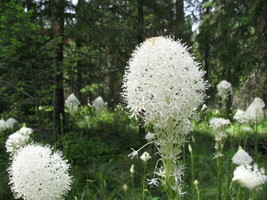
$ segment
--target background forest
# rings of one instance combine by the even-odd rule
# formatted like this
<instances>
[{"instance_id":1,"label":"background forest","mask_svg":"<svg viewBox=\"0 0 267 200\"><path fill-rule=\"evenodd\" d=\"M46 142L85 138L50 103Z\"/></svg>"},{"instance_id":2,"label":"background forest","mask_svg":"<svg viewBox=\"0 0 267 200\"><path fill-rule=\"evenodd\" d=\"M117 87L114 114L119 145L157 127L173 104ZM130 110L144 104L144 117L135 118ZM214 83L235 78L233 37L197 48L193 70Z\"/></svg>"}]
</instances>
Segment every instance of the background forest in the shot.
<instances>
[{"instance_id":1,"label":"background forest","mask_svg":"<svg viewBox=\"0 0 267 200\"><path fill-rule=\"evenodd\" d=\"M266 19L267 7L266 0L155 0L79 0L75 1L65 0L0 0L0 118L6 120L12 117L18 122L17 127L10 130L0 130L0 200L12 199L13 195L8 185L8 178L6 170L10 162L4 145L9 135L25 124L34 130L34 140L46 144L50 144L61 150L71 165L71 173L74 178L71 191L65 199L167 199L159 189L147 186L144 191L144 181L149 169L153 168L153 163L144 164L139 160L132 160L127 157L132 147L138 148L145 143L145 133L153 131L153 127L142 128L135 118L130 119L121 96L123 77L129 59L136 46L147 38L164 35L179 39L188 46L190 51L206 72L205 77L210 86L207 92L208 98L206 102L210 112L200 116L200 122L195 122L198 126L191 134L200 142L192 143L193 149L199 149L195 165L199 167L195 172L185 179L187 186L186 190L191 191L193 176L202 178L203 187L202 194L208 199L215 199L216 193L214 183L202 169L207 168L211 170L216 166L208 166L204 163L212 162L212 156L208 159L204 155L213 152L213 139L210 134L207 122L212 116L225 117L233 121L233 115L237 109L246 109L256 96L267 102L267 23ZM233 94L227 103L226 112L214 112L221 107L215 86L224 79L232 84ZM261 146L262 151L256 158L266 169L267 139L266 117L259 126ZM79 110L74 112L65 106L65 101L72 92L80 100ZM227 154L229 159L240 145L240 139L234 137L226 144ZM99 110L92 106L100 95L106 104L104 109ZM133 163L136 168L136 178L131 177L129 169ZM197 191L193 190L187 199L197 199ZM256 144L248 138L247 151ZM267 199L264 190L259 193L258 199ZM156 150L149 147L148 151L152 154ZM184 156L191 154L186 147ZM191 163L190 158L184 158L184 162ZM228 192L223 199L231 199ZM244 190L244 196L250 192ZM230 175L230 168L226 167Z\"/></svg>"}]
</instances>

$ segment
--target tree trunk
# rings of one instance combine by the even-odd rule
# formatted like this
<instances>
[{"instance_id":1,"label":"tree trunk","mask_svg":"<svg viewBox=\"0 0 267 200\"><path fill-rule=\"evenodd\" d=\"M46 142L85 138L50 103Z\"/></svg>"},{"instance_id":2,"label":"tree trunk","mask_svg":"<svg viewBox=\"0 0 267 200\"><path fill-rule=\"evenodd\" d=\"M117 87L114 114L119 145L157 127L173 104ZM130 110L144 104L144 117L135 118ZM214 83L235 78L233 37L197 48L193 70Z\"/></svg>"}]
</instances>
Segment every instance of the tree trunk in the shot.
<instances>
[{"instance_id":1,"label":"tree trunk","mask_svg":"<svg viewBox=\"0 0 267 200\"><path fill-rule=\"evenodd\" d=\"M176 38L182 39L183 42L186 42L186 39L184 33L183 35L184 31L185 16L184 11L184 0L176 0L175 4L176 12L176 21L175 25L176 23L175 34L175 38L178 39Z\"/></svg>"},{"instance_id":2,"label":"tree trunk","mask_svg":"<svg viewBox=\"0 0 267 200\"><path fill-rule=\"evenodd\" d=\"M144 20L143 5L143 0L139 0L137 1L138 15L138 23L137 38L138 43L139 43L143 42L144 38Z\"/></svg>"},{"instance_id":3,"label":"tree trunk","mask_svg":"<svg viewBox=\"0 0 267 200\"><path fill-rule=\"evenodd\" d=\"M88 99L84 97L84 96L81 92L81 90L83 86L82 69L82 62L80 58L79 58L77 62L77 69L76 67L77 72L76 76L75 89L77 96L81 103L85 105L88 103ZM83 5L84 7L85 1L86 0L78 0L76 11L77 19L77 24L82 23L81 20L81 12ZM78 52L81 50L82 44L82 38L81 34L77 34L77 36L75 39L76 45ZM79 54L78 56L80 56Z\"/></svg>"},{"instance_id":4,"label":"tree trunk","mask_svg":"<svg viewBox=\"0 0 267 200\"><path fill-rule=\"evenodd\" d=\"M53 57L53 83L54 87L53 94L53 139L55 140L57 136L61 131L63 127L62 126L64 119L64 101L63 78L63 43L64 21L64 0L52 0L52 21L53 39L55 43L54 45L53 52L54 56Z\"/></svg>"}]
</instances>

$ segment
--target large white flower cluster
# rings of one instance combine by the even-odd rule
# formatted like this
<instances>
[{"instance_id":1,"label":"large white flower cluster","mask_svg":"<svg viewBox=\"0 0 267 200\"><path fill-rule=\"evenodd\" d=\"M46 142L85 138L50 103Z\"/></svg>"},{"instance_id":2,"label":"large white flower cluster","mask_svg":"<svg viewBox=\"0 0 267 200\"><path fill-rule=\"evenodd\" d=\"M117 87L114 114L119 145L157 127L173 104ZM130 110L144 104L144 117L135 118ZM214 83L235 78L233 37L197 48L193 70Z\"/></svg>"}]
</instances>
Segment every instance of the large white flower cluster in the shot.
<instances>
[{"instance_id":1,"label":"large white flower cluster","mask_svg":"<svg viewBox=\"0 0 267 200\"><path fill-rule=\"evenodd\" d=\"M235 181L239 182L243 187L245 187L250 190L257 189L262 185L267 182L267 175L266 177L264 168L259 168L255 163L252 167L252 165L245 164L247 165L242 165L237 167L234 172L234 176L232 180Z\"/></svg>"},{"instance_id":2,"label":"large white flower cluster","mask_svg":"<svg viewBox=\"0 0 267 200\"><path fill-rule=\"evenodd\" d=\"M207 87L207 83L203 79L204 73L183 44L168 37L159 36L148 39L138 46L133 53L126 69L123 86L123 96L133 116L141 116L147 124L149 123L153 125L155 132L155 138L152 142L156 144L158 153L161 157L165 172L165 177L160 177L161 181L165 186L169 197L175 199L175 194L183 195L181 184L182 183L183 167L178 161L179 160L183 145L186 140L186 135L191 129L191 124L189 120L193 117L195 109L202 104L205 96L205 91ZM156 177L150 180L149 184L159 185ZM137 155L138 151L134 151L131 156Z\"/></svg>"},{"instance_id":3,"label":"large white flower cluster","mask_svg":"<svg viewBox=\"0 0 267 200\"><path fill-rule=\"evenodd\" d=\"M241 123L245 123L246 121L244 114L244 111L239 109L238 108L233 118L234 119L238 122Z\"/></svg>"},{"instance_id":4,"label":"large white flower cluster","mask_svg":"<svg viewBox=\"0 0 267 200\"><path fill-rule=\"evenodd\" d=\"M194 108L203 103L204 93L207 85L203 78L204 72L200 70L199 64L195 62L193 58L187 50L187 48L178 41L177 42L167 37L155 37L148 39L135 49L129 62L124 78L123 91L123 95L128 104L128 106L135 116L142 114L145 121L154 123L157 122L163 124L171 117L180 120L187 119L192 116Z\"/></svg>"},{"instance_id":5,"label":"large white flower cluster","mask_svg":"<svg viewBox=\"0 0 267 200\"><path fill-rule=\"evenodd\" d=\"M22 127L22 128L9 136L5 144L5 146L7 150L7 152L13 155L17 152L17 150L26 144L30 141L30 136L33 132L34 131L30 128L26 127Z\"/></svg>"},{"instance_id":6,"label":"large white flower cluster","mask_svg":"<svg viewBox=\"0 0 267 200\"><path fill-rule=\"evenodd\" d=\"M230 95L232 94L232 87L231 83L227 82L229 81L224 80L222 81L217 85L218 95L224 100Z\"/></svg>"},{"instance_id":7,"label":"large white flower cluster","mask_svg":"<svg viewBox=\"0 0 267 200\"><path fill-rule=\"evenodd\" d=\"M264 117L264 112L263 108L265 107L265 104L263 100L259 98L255 98L244 113L244 117L247 121L252 122L257 122L261 121Z\"/></svg>"},{"instance_id":8,"label":"large white flower cluster","mask_svg":"<svg viewBox=\"0 0 267 200\"><path fill-rule=\"evenodd\" d=\"M36 144L32 144L21 148L18 152L14 157L10 167L8 170L11 188L16 198L22 198L25 200L53 200L60 199L64 195L70 190L71 180L71 176L68 174L69 166L65 160L63 160L61 152L52 152L48 146L43 146Z\"/></svg>"},{"instance_id":9,"label":"large white flower cluster","mask_svg":"<svg viewBox=\"0 0 267 200\"><path fill-rule=\"evenodd\" d=\"M239 149L232 158L232 162L235 164L240 165L250 164L253 160L253 158L245 151L244 151L242 147L239 147Z\"/></svg>"}]
</instances>

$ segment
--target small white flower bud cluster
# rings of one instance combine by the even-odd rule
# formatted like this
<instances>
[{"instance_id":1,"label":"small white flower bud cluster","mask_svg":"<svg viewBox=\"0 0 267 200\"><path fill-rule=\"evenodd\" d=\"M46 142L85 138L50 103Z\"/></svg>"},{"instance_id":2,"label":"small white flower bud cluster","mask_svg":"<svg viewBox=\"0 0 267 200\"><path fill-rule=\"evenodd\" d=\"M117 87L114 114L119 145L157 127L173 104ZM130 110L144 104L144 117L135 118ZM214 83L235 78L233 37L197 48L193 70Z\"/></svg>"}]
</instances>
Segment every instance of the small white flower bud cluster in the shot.
<instances>
[{"instance_id":1,"label":"small white flower bud cluster","mask_svg":"<svg viewBox=\"0 0 267 200\"><path fill-rule=\"evenodd\" d=\"M217 86L218 94L223 100L227 99L228 96L232 94L232 87L231 83L227 82L229 81L224 80L220 82Z\"/></svg>"},{"instance_id":2,"label":"small white flower bud cluster","mask_svg":"<svg viewBox=\"0 0 267 200\"><path fill-rule=\"evenodd\" d=\"M140 159L144 161L145 162L147 162L150 158L151 160L151 157L149 153L148 152L144 152L140 157Z\"/></svg>"},{"instance_id":3,"label":"small white flower bud cluster","mask_svg":"<svg viewBox=\"0 0 267 200\"><path fill-rule=\"evenodd\" d=\"M244 111L243 110L237 109L237 111L234 116L233 119L234 119L238 122L241 123L245 123L246 121L244 114Z\"/></svg>"},{"instance_id":4,"label":"small white flower bud cluster","mask_svg":"<svg viewBox=\"0 0 267 200\"><path fill-rule=\"evenodd\" d=\"M222 118L214 118L210 120L210 127L215 131L226 128L227 126L231 124L230 120Z\"/></svg>"}]
</instances>

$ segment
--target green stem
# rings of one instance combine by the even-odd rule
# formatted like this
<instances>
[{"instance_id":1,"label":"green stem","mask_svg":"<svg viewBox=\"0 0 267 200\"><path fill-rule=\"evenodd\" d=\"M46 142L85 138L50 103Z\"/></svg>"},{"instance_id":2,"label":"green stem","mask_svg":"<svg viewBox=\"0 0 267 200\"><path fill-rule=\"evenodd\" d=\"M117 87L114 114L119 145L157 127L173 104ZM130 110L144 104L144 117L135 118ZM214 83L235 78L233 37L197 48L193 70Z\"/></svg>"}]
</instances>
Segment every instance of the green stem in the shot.
<instances>
[{"instance_id":1,"label":"green stem","mask_svg":"<svg viewBox=\"0 0 267 200\"><path fill-rule=\"evenodd\" d=\"M222 182L221 181L222 167L221 168L222 162L221 157L218 157L217 160L217 167L218 173L217 171L218 175L218 178L217 176L218 180L218 200L221 200L221 195L222 197L221 192L221 184Z\"/></svg>"},{"instance_id":2,"label":"green stem","mask_svg":"<svg viewBox=\"0 0 267 200\"><path fill-rule=\"evenodd\" d=\"M146 175L147 163L145 162L144 174L142 184L142 200L145 200L146 184L145 182L146 178Z\"/></svg>"},{"instance_id":3,"label":"green stem","mask_svg":"<svg viewBox=\"0 0 267 200\"><path fill-rule=\"evenodd\" d=\"M257 195L257 191L255 190L254 189L251 195L250 194L249 200L255 200L255 199Z\"/></svg>"},{"instance_id":4,"label":"green stem","mask_svg":"<svg viewBox=\"0 0 267 200\"><path fill-rule=\"evenodd\" d=\"M241 186L239 184L238 193L238 200L241 200Z\"/></svg>"},{"instance_id":5,"label":"green stem","mask_svg":"<svg viewBox=\"0 0 267 200\"><path fill-rule=\"evenodd\" d=\"M195 178L194 173L194 159L193 148L190 153L191 159L191 184L193 187L194 181L194 176ZM193 188L192 186L192 194L193 194L193 190L194 192Z\"/></svg>"},{"instance_id":6,"label":"green stem","mask_svg":"<svg viewBox=\"0 0 267 200\"><path fill-rule=\"evenodd\" d=\"M199 184L195 184L195 186L197 193L197 200L200 200L200 191L198 185Z\"/></svg>"},{"instance_id":7,"label":"green stem","mask_svg":"<svg viewBox=\"0 0 267 200\"><path fill-rule=\"evenodd\" d=\"M222 180L221 182L222 176L222 156L221 158L222 154L221 156L222 152L222 146L221 142L223 141L218 141L218 144L217 157L218 155L217 160L217 178L218 184L217 182L218 192L218 200L221 200L222 198L222 190L221 192L222 186Z\"/></svg>"},{"instance_id":8,"label":"green stem","mask_svg":"<svg viewBox=\"0 0 267 200\"><path fill-rule=\"evenodd\" d=\"M131 173L131 180L132 184L133 196L137 196L135 194L135 190L134 177L134 173Z\"/></svg>"},{"instance_id":9,"label":"green stem","mask_svg":"<svg viewBox=\"0 0 267 200\"><path fill-rule=\"evenodd\" d=\"M258 134L258 125L257 121L256 121L253 127L255 138L255 143L254 141L255 145L255 152L257 155L258 151L258 139L259 141Z\"/></svg>"}]
</instances>

